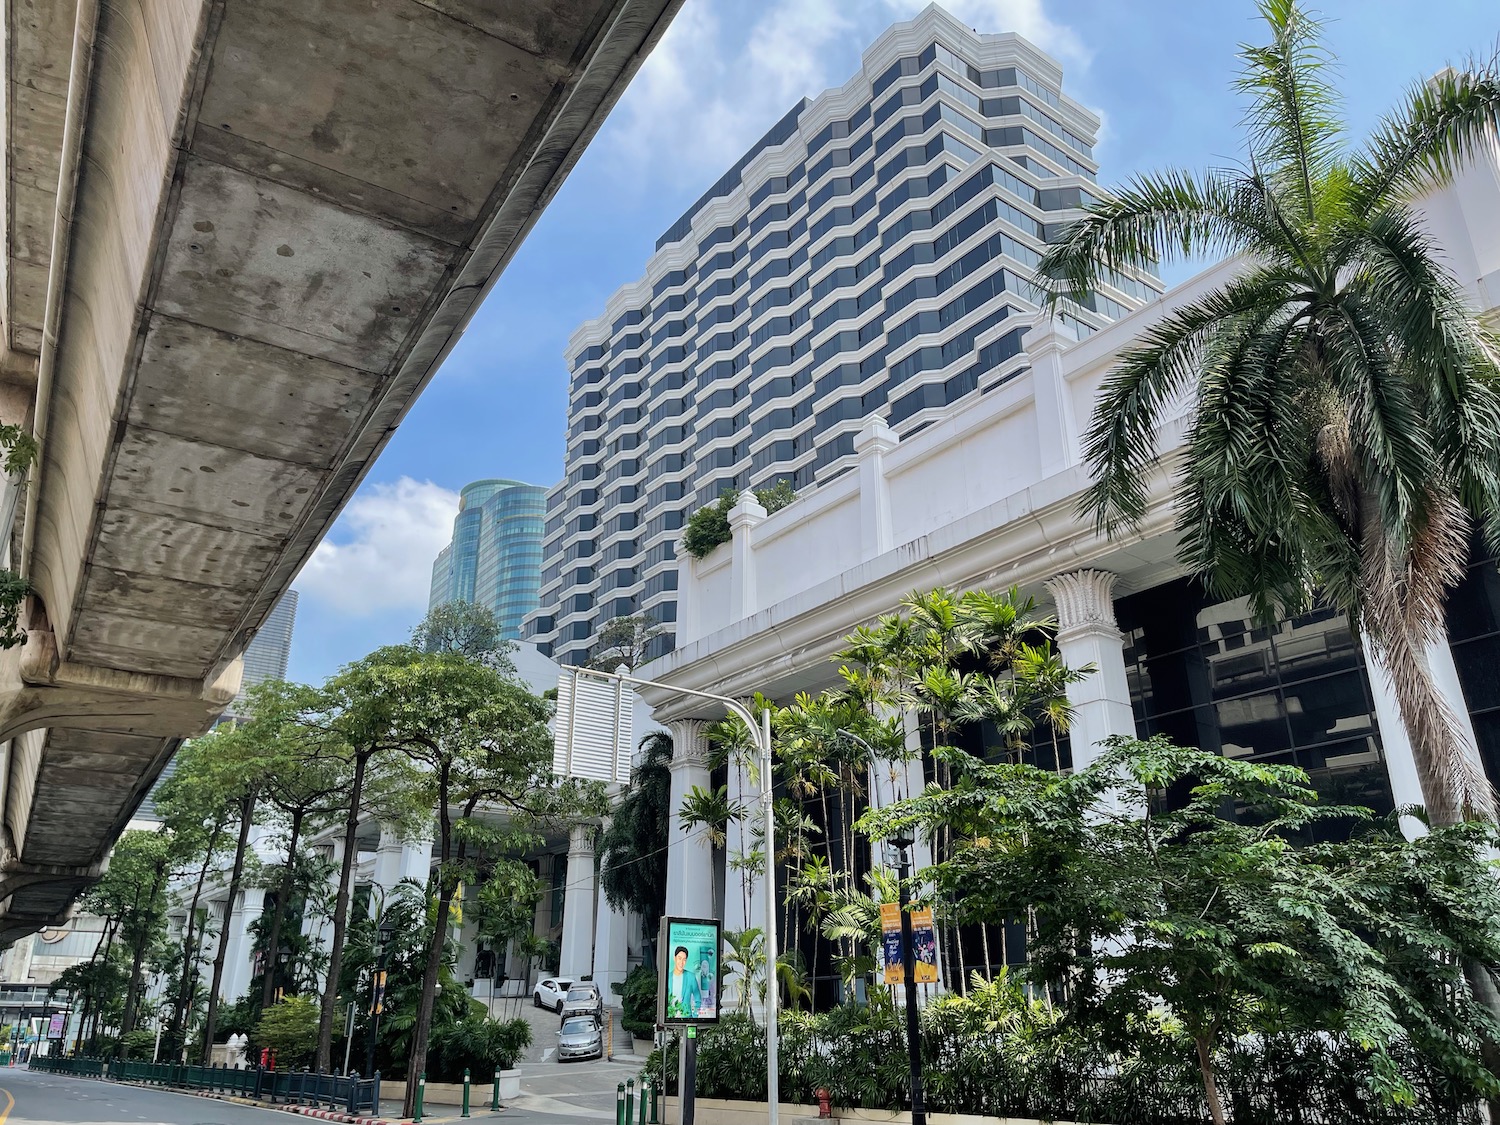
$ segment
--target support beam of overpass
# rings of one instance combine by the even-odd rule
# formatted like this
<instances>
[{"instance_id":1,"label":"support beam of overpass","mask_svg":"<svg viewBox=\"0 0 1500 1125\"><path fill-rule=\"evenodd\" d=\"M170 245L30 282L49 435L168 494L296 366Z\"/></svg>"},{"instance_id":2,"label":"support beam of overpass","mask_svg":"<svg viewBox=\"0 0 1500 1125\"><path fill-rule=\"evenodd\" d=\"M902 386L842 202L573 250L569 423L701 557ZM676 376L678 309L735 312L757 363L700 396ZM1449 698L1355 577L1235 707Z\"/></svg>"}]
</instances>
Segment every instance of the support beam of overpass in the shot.
<instances>
[{"instance_id":1,"label":"support beam of overpass","mask_svg":"<svg viewBox=\"0 0 1500 1125\"><path fill-rule=\"evenodd\" d=\"M679 6L678 0L3 0L7 45L6 240L0 302L0 418L31 423L43 449L8 537L32 586L25 646L0 658L4 825L0 837L0 942L54 918L86 883L181 738L204 731L238 690L239 656L351 495Z\"/></svg>"}]
</instances>

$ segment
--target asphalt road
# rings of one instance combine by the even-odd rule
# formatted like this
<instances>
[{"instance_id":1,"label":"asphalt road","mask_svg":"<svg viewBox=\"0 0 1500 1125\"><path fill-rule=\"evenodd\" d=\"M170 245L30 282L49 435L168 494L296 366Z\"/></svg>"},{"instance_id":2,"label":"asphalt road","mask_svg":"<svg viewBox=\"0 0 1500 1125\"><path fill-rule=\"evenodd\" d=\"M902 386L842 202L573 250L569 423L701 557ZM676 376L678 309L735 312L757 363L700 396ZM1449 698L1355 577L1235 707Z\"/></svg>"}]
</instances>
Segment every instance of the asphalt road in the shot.
<instances>
[{"instance_id":1,"label":"asphalt road","mask_svg":"<svg viewBox=\"0 0 1500 1125\"><path fill-rule=\"evenodd\" d=\"M0 1068L0 1115L9 1104L8 1118L0 1116L0 1125L79 1125L139 1125L143 1122L153 1125L283 1125L302 1120L278 1111L241 1106L211 1099L98 1081L30 1071L22 1066Z\"/></svg>"}]
</instances>

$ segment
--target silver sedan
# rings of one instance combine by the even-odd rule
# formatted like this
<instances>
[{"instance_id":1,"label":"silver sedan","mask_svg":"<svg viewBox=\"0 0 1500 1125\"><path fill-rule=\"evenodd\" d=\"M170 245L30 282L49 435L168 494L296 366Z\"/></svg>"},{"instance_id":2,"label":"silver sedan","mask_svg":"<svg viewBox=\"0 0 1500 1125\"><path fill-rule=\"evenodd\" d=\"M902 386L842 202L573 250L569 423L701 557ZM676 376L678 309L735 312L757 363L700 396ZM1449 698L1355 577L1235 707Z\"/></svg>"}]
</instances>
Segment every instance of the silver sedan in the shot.
<instances>
[{"instance_id":1,"label":"silver sedan","mask_svg":"<svg viewBox=\"0 0 1500 1125\"><path fill-rule=\"evenodd\" d=\"M603 1057L603 1041L601 1027L598 1021L591 1016L574 1016L564 1020L558 1032L558 1061Z\"/></svg>"}]
</instances>

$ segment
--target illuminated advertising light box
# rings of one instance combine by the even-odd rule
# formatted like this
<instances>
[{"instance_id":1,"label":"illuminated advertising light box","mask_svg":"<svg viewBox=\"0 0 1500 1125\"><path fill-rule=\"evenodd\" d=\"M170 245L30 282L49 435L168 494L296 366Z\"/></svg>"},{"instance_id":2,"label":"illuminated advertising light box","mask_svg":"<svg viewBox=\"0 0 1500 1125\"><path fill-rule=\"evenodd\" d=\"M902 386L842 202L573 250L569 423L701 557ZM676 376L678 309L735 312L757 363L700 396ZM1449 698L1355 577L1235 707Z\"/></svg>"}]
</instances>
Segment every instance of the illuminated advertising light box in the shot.
<instances>
[{"instance_id":1,"label":"illuminated advertising light box","mask_svg":"<svg viewBox=\"0 0 1500 1125\"><path fill-rule=\"evenodd\" d=\"M658 978L659 984L657 1021L660 1026L697 1026L717 1023L719 1018L721 929L718 920L672 917L662 918L658 947Z\"/></svg>"}]
</instances>

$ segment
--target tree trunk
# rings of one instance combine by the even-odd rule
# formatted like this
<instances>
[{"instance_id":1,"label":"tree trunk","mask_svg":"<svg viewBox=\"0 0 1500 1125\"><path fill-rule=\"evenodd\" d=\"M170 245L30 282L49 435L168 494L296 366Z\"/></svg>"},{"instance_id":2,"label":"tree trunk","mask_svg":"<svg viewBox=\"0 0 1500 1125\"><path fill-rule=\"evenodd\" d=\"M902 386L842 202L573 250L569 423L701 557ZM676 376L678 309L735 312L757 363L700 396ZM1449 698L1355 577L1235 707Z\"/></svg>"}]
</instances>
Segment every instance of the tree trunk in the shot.
<instances>
[{"instance_id":1,"label":"tree trunk","mask_svg":"<svg viewBox=\"0 0 1500 1125\"><path fill-rule=\"evenodd\" d=\"M291 827L285 866L278 893L278 898L266 944L263 974L261 1006L263 1010L271 1005L274 992L278 950L282 926L287 912L294 882L294 868L302 821L304 813L300 810L292 813Z\"/></svg>"},{"instance_id":2,"label":"tree trunk","mask_svg":"<svg viewBox=\"0 0 1500 1125\"><path fill-rule=\"evenodd\" d=\"M448 930L448 918L453 892L453 879L450 867L451 818L448 806L449 784L449 768L446 764L439 767L438 802L439 824L439 896L433 935L429 946L410 1053L402 1116L409 1118L414 1114L418 1078L424 1073L437 984Z\"/></svg>"},{"instance_id":3,"label":"tree trunk","mask_svg":"<svg viewBox=\"0 0 1500 1125\"><path fill-rule=\"evenodd\" d=\"M112 942L112 932L107 920L88 963L88 970L86 978L88 986L83 998L84 1002L75 1038L73 1052L76 1056L80 1051L85 1028L87 1024L97 986L94 970L100 962L100 954L103 949L107 960L108 942Z\"/></svg>"},{"instance_id":4,"label":"tree trunk","mask_svg":"<svg viewBox=\"0 0 1500 1125\"><path fill-rule=\"evenodd\" d=\"M133 950L132 970L120 1027L121 1038L134 1028L140 992L143 982L143 964L147 946L150 940L150 928L146 927L135 943ZM146 909L148 913L153 910L165 878L165 867L155 873L150 894L147 899Z\"/></svg>"},{"instance_id":5,"label":"tree trunk","mask_svg":"<svg viewBox=\"0 0 1500 1125\"><path fill-rule=\"evenodd\" d=\"M1200 1069L1203 1081L1206 1101L1214 1125L1228 1125L1227 1119L1218 1088L1211 1053L1211 1044L1205 1036L1196 1036L1195 1041Z\"/></svg>"},{"instance_id":6,"label":"tree trunk","mask_svg":"<svg viewBox=\"0 0 1500 1125\"><path fill-rule=\"evenodd\" d=\"M224 825L221 821L216 823L211 833L190 904L183 943L183 964L178 990L178 1000L168 1035L170 1044L185 1042L197 954L201 945L201 931L198 926L198 907L208 871ZM199 940L195 942L195 931L199 932Z\"/></svg>"},{"instance_id":7,"label":"tree trunk","mask_svg":"<svg viewBox=\"0 0 1500 1125\"><path fill-rule=\"evenodd\" d=\"M356 754L344 835L344 849L334 910L329 963L320 1012L315 1070L326 1073L330 1068L331 1044L334 1010L337 999L354 861L357 849L356 840L359 823L364 779L369 751Z\"/></svg>"},{"instance_id":8,"label":"tree trunk","mask_svg":"<svg viewBox=\"0 0 1500 1125\"><path fill-rule=\"evenodd\" d=\"M240 889L243 867L254 810L255 798L252 792L241 799L240 825L228 889L225 923L221 930L214 959L205 1020L204 1039L201 1057L201 1065L209 1065L213 1040L216 1030L219 997L227 955L234 904Z\"/></svg>"}]
</instances>

